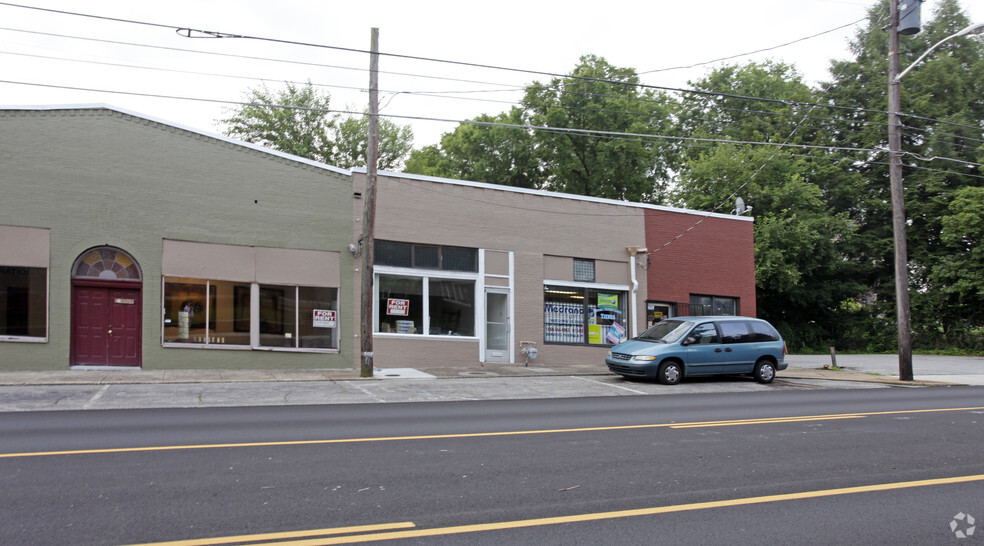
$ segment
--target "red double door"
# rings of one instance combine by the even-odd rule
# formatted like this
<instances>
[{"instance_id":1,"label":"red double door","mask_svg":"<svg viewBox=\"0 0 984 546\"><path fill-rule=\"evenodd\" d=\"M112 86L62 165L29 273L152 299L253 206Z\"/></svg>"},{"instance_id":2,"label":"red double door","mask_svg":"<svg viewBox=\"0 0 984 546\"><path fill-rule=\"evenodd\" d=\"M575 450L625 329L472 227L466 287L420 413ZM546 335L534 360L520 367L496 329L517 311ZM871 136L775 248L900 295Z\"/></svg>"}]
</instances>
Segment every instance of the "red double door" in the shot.
<instances>
[{"instance_id":1,"label":"red double door","mask_svg":"<svg viewBox=\"0 0 984 546\"><path fill-rule=\"evenodd\" d=\"M140 283L88 281L76 280L73 284L71 365L141 367L141 311L142 307Z\"/></svg>"}]
</instances>

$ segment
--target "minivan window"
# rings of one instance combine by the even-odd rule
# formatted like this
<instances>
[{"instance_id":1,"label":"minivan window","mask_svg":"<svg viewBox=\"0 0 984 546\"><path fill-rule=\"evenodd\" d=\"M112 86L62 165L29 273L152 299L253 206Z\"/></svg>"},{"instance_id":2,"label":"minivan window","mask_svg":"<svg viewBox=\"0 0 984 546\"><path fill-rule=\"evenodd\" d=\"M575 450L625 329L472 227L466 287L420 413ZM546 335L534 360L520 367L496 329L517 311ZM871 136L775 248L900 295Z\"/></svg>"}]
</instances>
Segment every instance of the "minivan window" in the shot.
<instances>
[{"instance_id":1,"label":"minivan window","mask_svg":"<svg viewBox=\"0 0 984 546\"><path fill-rule=\"evenodd\" d=\"M706 323L698 326L691 332L686 341L687 344L715 344L719 343L718 333L714 323Z\"/></svg>"},{"instance_id":2,"label":"minivan window","mask_svg":"<svg viewBox=\"0 0 984 546\"><path fill-rule=\"evenodd\" d=\"M779 335L772 326L764 322L753 321L748 324L752 332L751 339L754 342L762 342L777 341L780 339Z\"/></svg>"},{"instance_id":3,"label":"minivan window","mask_svg":"<svg viewBox=\"0 0 984 546\"><path fill-rule=\"evenodd\" d=\"M749 332L745 322L743 321L728 321L719 323L723 343L740 343L749 341L748 336Z\"/></svg>"},{"instance_id":4,"label":"minivan window","mask_svg":"<svg viewBox=\"0 0 984 546\"><path fill-rule=\"evenodd\" d=\"M678 340L689 330L693 323L684 321L672 320L664 320L653 325L640 335L638 339L667 343L672 343Z\"/></svg>"}]
</instances>

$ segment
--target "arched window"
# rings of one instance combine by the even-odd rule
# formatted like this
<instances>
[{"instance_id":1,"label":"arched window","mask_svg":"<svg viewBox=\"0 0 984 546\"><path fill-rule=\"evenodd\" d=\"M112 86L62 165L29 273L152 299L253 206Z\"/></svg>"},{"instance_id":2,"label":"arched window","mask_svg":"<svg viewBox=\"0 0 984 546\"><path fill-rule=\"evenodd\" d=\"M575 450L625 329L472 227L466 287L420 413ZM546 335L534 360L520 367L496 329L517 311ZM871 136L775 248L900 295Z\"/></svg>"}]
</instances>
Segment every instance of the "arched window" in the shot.
<instances>
[{"instance_id":1,"label":"arched window","mask_svg":"<svg viewBox=\"0 0 984 546\"><path fill-rule=\"evenodd\" d=\"M109 280L121 280L138 281L142 280L141 271L135 260L128 254L122 250L111 247L97 247L86 252L76 260L72 270L72 277Z\"/></svg>"}]
</instances>

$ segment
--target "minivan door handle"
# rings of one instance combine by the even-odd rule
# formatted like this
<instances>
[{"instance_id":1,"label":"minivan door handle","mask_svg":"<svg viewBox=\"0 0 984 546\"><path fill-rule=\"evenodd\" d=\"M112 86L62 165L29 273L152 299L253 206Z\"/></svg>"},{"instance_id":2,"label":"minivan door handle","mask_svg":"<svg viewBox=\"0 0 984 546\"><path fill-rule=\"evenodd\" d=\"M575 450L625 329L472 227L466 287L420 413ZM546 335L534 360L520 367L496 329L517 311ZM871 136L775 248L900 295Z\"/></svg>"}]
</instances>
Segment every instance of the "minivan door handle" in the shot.
<instances>
[{"instance_id":1,"label":"minivan door handle","mask_svg":"<svg viewBox=\"0 0 984 546\"><path fill-rule=\"evenodd\" d=\"M724 350L727 352L732 352L732 348L729 347Z\"/></svg>"},{"instance_id":2,"label":"minivan door handle","mask_svg":"<svg viewBox=\"0 0 984 546\"><path fill-rule=\"evenodd\" d=\"M717 348L713 351L717 352L721 352L722 350L721 348Z\"/></svg>"}]
</instances>

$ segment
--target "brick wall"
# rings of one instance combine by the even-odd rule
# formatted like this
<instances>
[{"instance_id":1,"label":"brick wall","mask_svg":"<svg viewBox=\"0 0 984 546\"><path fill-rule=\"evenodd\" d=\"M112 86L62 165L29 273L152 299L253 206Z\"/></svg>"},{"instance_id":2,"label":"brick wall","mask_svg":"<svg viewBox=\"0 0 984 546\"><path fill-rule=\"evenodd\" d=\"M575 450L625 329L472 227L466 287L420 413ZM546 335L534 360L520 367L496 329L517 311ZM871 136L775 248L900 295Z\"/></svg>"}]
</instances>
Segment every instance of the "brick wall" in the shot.
<instances>
[{"instance_id":1,"label":"brick wall","mask_svg":"<svg viewBox=\"0 0 984 546\"><path fill-rule=\"evenodd\" d=\"M646 242L649 251L648 300L673 302L689 302L691 294L726 296L739 298L739 314L756 317L753 222L745 217L702 216L647 209L645 218Z\"/></svg>"}]
</instances>

